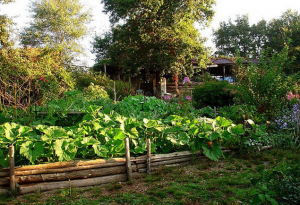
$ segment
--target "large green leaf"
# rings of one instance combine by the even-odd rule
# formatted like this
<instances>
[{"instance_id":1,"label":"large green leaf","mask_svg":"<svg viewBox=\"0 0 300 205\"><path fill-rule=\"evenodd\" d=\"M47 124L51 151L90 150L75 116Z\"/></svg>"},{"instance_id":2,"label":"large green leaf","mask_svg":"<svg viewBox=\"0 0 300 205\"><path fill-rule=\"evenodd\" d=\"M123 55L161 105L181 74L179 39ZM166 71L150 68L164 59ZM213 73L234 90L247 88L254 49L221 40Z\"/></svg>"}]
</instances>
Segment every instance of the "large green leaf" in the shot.
<instances>
[{"instance_id":1,"label":"large green leaf","mask_svg":"<svg viewBox=\"0 0 300 205\"><path fill-rule=\"evenodd\" d=\"M22 144L21 145L20 150L20 154L24 156L33 164L34 164L34 161L44 153L44 148L43 144L39 142L34 142L28 141Z\"/></svg>"},{"instance_id":2,"label":"large green leaf","mask_svg":"<svg viewBox=\"0 0 300 205\"><path fill-rule=\"evenodd\" d=\"M243 135L245 132L243 128L243 125L241 124L239 124L235 126L232 126L228 129L230 133L237 135Z\"/></svg>"},{"instance_id":3,"label":"large green leaf","mask_svg":"<svg viewBox=\"0 0 300 205\"><path fill-rule=\"evenodd\" d=\"M208 157L210 159L214 161L218 161L221 156L223 156L223 154L220 146L216 143L212 143L212 147L210 148L206 145L204 145L202 146L204 155Z\"/></svg>"},{"instance_id":4,"label":"large green leaf","mask_svg":"<svg viewBox=\"0 0 300 205\"><path fill-rule=\"evenodd\" d=\"M107 157L108 150L106 146L98 144L93 144L92 146L95 152L95 154L96 154L101 157Z\"/></svg>"},{"instance_id":5,"label":"large green leaf","mask_svg":"<svg viewBox=\"0 0 300 205\"><path fill-rule=\"evenodd\" d=\"M59 161L68 161L73 160L76 154L77 150L76 146L74 145L74 141L71 139L59 139L61 140L56 140L54 144L54 148L55 152L59 159Z\"/></svg>"},{"instance_id":6,"label":"large green leaf","mask_svg":"<svg viewBox=\"0 0 300 205\"><path fill-rule=\"evenodd\" d=\"M218 116L215 120L217 126L222 127L227 127L231 125L231 121L226 119L226 118Z\"/></svg>"}]
</instances>

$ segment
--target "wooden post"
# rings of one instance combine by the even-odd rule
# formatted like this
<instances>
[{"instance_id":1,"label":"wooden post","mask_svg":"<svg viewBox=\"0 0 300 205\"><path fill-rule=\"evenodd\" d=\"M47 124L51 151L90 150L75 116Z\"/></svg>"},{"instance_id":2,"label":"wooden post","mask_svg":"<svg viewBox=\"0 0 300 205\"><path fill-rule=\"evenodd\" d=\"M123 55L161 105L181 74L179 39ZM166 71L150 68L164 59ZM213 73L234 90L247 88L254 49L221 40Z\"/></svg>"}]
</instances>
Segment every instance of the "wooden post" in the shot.
<instances>
[{"instance_id":1,"label":"wooden post","mask_svg":"<svg viewBox=\"0 0 300 205\"><path fill-rule=\"evenodd\" d=\"M155 118L157 118L157 110L155 110Z\"/></svg>"},{"instance_id":2,"label":"wooden post","mask_svg":"<svg viewBox=\"0 0 300 205\"><path fill-rule=\"evenodd\" d=\"M217 114L216 107L217 106L214 106L214 117L215 119Z\"/></svg>"},{"instance_id":3,"label":"wooden post","mask_svg":"<svg viewBox=\"0 0 300 205\"><path fill-rule=\"evenodd\" d=\"M127 178L130 183L132 180L132 169L130 157L130 151L129 142L129 138L127 138L129 137L125 138L125 150L126 160L126 164Z\"/></svg>"},{"instance_id":4,"label":"wooden post","mask_svg":"<svg viewBox=\"0 0 300 205\"><path fill-rule=\"evenodd\" d=\"M105 76L107 72L106 69L106 64L104 64L104 70Z\"/></svg>"},{"instance_id":5,"label":"wooden post","mask_svg":"<svg viewBox=\"0 0 300 205\"><path fill-rule=\"evenodd\" d=\"M11 145L9 148L9 155L10 159L9 163L10 167L10 190L12 194L14 194L16 190L15 177L14 171L15 167L14 151L14 145Z\"/></svg>"},{"instance_id":6,"label":"wooden post","mask_svg":"<svg viewBox=\"0 0 300 205\"><path fill-rule=\"evenodd\" d=\"M16 112L17 106L17 85L18 84L14 83L14 104L15 102L14 109L14 116L15 120L17 116L17 110Z\"/></svg>"},{"instance_id":7,"label":"wooden post","mask_svg":"<svg viewBox=\"0 0 300 205\"><path fill-rule=\"evenodd\" d=\"M223 81L225 81L225 66L223 66Z\"/></svg>"},{"instance_id":8,"label":"wooden post","mask_svg":"<svg viewBox=\"0 0 300 205\"><path fill-rule=\"evenodd\" d=\"M150 174L151 172L151 140L149 139L147 139L147 174Z\"/></svg>"},{"instance_id":9,"label":"wooden post","mask_svg":"<svg viewBox=\"0 0 300 205\"><path fill-rule=\"evenodd\" d=\"M114 100L116 103L116 89L115 80L114 83Z\"/></svg>"},{"instance_id":10,"label":"wooden post","mask_svg":"<svg viewBox=\"0 0 300 205\"><path fill-rule=\"evenodd\" d=\"M299 127L300 115L300 111L297 111L297 129L296 134L298 138L299 136Z\"/></svg>"},{"instance_id":11,"label":"wooden post","mask_svg":"<svg viewBox=\"0 0 300 205\"><path fill-rule=\"evenodd\" d=\"M28 97L28 102L29 110L28 117L30 117L31 111L31 101L30 97L31 91L31 80L29 80L29 84Z\"/></svg>"}]
</instances>

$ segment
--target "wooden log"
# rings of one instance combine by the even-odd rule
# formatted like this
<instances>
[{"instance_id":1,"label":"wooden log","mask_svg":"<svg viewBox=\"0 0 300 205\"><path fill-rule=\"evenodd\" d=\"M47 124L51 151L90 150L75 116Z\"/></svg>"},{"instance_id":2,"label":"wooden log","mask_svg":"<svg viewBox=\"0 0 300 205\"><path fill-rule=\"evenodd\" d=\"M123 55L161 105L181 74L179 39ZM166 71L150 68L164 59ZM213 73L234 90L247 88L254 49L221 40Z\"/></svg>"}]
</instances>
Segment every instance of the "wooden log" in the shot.
<instances>
[{"instance_id":1,"label":"wooden log","mask_svg":"<svg viewBox=\"0 0 300 205\"><path fill-rule=\"evenodd\" d=\"M129 138L125 138L125 148L126 164L126 169L127 177L128 181L132 181L132 168L130 158L130 151L129 142Z\"/></svg>"},{"instance_id":2,"label":"wooden log","mask_svg":"<svg viewBox=\"0 0 300 205\"><path fill-rule=\"evenodd\" d=\"M147 174L150 174L151 172L151 140L149 139L147 139Z\"/></svg>"},{"instance_id":3,"label":"wooden log","mask_svg":"<svg viewBox=\"0 0 300 205\"><path fill-rule=\"evenodd\" d=\"M11 193L15 193L16 189L15 178L14 169L15 171L15 165L14 150L14 145L11 145L9 148L9 154L10 160L9 164L10 170L10 191Z\"/></svg>"},{"instance_id":4,"label":"wooden log","mask_svg":"<svg viewBox=\"0 0 300 205\"><path fill-rule=\"evenodd\" d=\"M9 177L9 171L1 171L0 173L0 177Z\"/></svg>"},{"instance_id":5,"label":"wooden log","mask_svg":"<svg viewBox=\"0 0 300 205\"><path fill-rule=\"evenodd\" d=\"M20 194L24 194L39 191L47 191L57 189L62 189L71 187L70 186L70 182L72 188L77 187L81 187L98 185L115 182L123 182L127 180L127 175L125 174L120 174L118 175L114 175L101 177L85 179L82 179L70 181L49 182L47 182L34 184L20 185Z\"/></svg>"},{"instance_id":6,"label":"wooden log","mask_svg":"<svg viewBox=\"0 0 300 205\"><path fill-rule=\"evenodd\" d=\"M9 186L10 184L10 178L8 177L4 178L0 178L0 186Z\"/></svg>"},{"instance_id":7,"label":"wooden log","mask_svg":"<svg viewBox=\"0 0 300 205\"><path fill-rule=\"evenodd\" d=\"M45 164L35 165L25 166L17 168L14 170L19 171L35 170L42 169L53 169L60 168L75 167L91 165L111 163L124 162L125 164L126 160L125 158L112 158L114 159L110 159L106 160L105 159L89 160L78 160L63 162L57 162Z\"/></svg>"},{"instance_id":8,"label":"wooden log","mask_svg":"<svg viewBox=\"0 0 300 205\"><path fill-rule=\"evenodd\" d=\"M158 170L162 168L163 167L174 167L188 165L191 163L189 162L184 162L180 163L166 165L156 166L151 168L151 169L153 172ZM147 171L147 169L145 168L141 168L137 171L140 173L146 173Z\"/></svg>"},{"instance_id":9,"label":"wooden log","mask_svg":"<svg viewBox=\"0 0 300 205\"><path fill-rule=\"evenodd\" d=\"M31 175L44 174L61 173L66 172L84 170L102 168L115 167L124 166L126 165L125 162L116 162L114 163L107 163L91 165L82 166L70 167L63 168L49 169L40 169L34 170L20 171L16 170L15 173L16 176L22 176Z\"/></svg>"},{"instance_id":10,"label":"wooden log","mask_svg":"<svg viewBox=\"0 0 300 205\"><path fill-rule=\"evenodd\" d=\"M120 175L116 175L85 179L76 180L70 181L50 182L38 183L34 184L20 185L20 194L25 194L34 192L39 191L48 191L58 189L81 187L92 186L116 182L123 182L127 181L127 175L125 174L118 174ZM142 178L143 176L144 175L137 173L135 173L132 175L134 179Z\"/></svg>"},{"instance_id":11,"label":"wooden log","mask_svg":"<svg viewBox=\"0 0 300 205\"><path fill-rule=\"evenodd\" d=\"M174 164L182 162L190 162L192 159L192 157L185 157L187 158L183 158L171 160L162 161L158 162L154 162L150 165L152 165L152 167L164 165Z\"/></svg>"},{"instance_id":12,"label":"wooden log","mask_svg":"<svg viewBox=\"0 0 300 205\"><path fill-rule=\"evenodd\" d=\"M124 166L119 166L117 167L103 168L97 169L93 169L77 171L67 172L63 173L49 174L32 175L24 176L16 176L16 180L19 184L30 183L44 182L55 181L65 181L71 179L71 180L76 179L82 179L98 177L126 173L126 167Z\"/></svg>"}]
</instances>

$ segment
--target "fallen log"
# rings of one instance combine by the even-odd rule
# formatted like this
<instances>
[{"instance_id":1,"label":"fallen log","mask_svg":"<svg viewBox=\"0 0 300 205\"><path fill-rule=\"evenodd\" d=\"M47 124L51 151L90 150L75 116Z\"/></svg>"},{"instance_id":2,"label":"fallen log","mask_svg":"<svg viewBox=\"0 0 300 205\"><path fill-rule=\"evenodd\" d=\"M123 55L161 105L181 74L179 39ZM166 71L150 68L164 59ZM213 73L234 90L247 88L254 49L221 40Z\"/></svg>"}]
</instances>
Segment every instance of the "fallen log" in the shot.
<instances>
[{"instance_id":1,"label":"fallen log","mask_svg":"<svg viewBox=\"0 0 300 205\"><path fill-rule=\"evenodd\" d=\"M20 167L15 169L15 171L26 171L30 170L47 169L52 169L61 168L74 167L85 166L89 165L102 164L111 163L122 162L126 162L125 158L112 158L114 159L110 159L106 160L105 159L89 160L78 160L63 162L57 162L45 164L35 165L26 166Z\"/></svg>"},{"instance_id":2,"label":"fallen log","mask_svg":"<svg viewBox=\"0 0 300 205\"><path fill-rule=\"evenodd\" d=\"M49 169L44 169L30 170L26 170L22 171L16 170L15 173L16 176L22 176L31 175L44 174L61 173L66 172L84 170L100 168L114 167L125 166L125 162L116 162L114 163L106 163L91 165L87 165L72 167L61 168Z\"/></svg>"},{"instance_id":3,"label":"fallen log","mask_svg":"<svg viewBox=\"0 0 300 205\"><path fill-rule=\"evenodd\" d=\"M124 166L119 166L117 167L103 168L97 169L93 169L76 171L60 173L52 174L29 175L27 176L16 176L15 180L16 179L17 183L21 184L30 183L44 182L57 181L63 181L71 179L71 180L76 179L82 179L98 177L112 175L121 174L126 172L126 167Z\"/></svg>"},{"instance_id":4,"label":"fallen log","mask_svg":"<svg viewBox=\"0 0 300 205\"><path fill-rule=\"evenodd\" d=\"M69 181L51 182L47 182L34 184L20 185L19 190L20 190L19 194L24 194L39 191L47 191L57 189L72 188L79 187L92 186L110 183L115 182L122 182L127 181L127 175L125 174L120 174L116 175L108 176L94 178ZM133 173L133 178L137 178L141 177L141 175L137 173Z\"/></svg>"}]
</instances>

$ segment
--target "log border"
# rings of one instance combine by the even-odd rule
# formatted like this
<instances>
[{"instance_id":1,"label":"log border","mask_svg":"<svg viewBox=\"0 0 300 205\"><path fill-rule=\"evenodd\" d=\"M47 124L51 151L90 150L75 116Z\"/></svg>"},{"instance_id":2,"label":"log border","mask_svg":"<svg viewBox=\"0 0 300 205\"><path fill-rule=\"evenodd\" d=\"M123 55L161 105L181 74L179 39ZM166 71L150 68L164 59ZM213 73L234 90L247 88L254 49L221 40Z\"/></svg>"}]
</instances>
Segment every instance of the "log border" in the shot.
<instances>
[{"instance_id":1,"label":"log border","mask_svg":"<svg viewBox=\"0 0 300 205\"><path fill-rule=\"evenodd\" d=\"M125 138L125 158L100 159L92 160L76 160L65 162L57 162L45 164L15 167L14 162L14 145L10 146L10 168L5 168L0 170L0 195L11 194L25 194L37 191L47 191L55 189L91 186L116 182L133 181L133 179L144 177L144 174L148 174L159 169L163 166L171 167L176 166L181 166L189 164L195 159L201 159L205 157L201 151L191 152L187 151L177 152L166 154L151 154L151 143L150 139L147 139L147 155L136 157L130 157L129 138ZM231 150L222 147L222 152L230 152ZM261 150L271 148L270 146L261 149Z\"/></svg>"}]
</instances>

